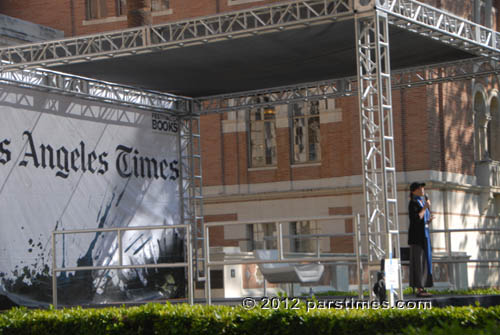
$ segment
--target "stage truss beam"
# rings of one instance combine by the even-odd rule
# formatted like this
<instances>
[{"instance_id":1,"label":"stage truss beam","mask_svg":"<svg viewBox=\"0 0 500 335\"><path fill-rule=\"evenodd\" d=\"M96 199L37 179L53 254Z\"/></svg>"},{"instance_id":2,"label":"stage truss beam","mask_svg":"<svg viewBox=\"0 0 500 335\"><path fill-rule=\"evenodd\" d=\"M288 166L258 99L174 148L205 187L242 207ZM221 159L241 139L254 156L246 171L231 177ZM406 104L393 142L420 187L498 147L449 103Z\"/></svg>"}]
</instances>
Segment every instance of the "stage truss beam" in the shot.
<instances>
[{"instance_id":1,"label":"stage truss beam","mask_svg":"<svg viewBox=\"0 0 500 335\"><path fill-rule=\"evenodd\" d=\"M197 98L197 114L204 114L219 113L241 109L246 109L299 102L358 95L357 77L348 77L338 79L274 88ZM467 80L500 74L500 63L487 58L475 58L466 60L418 67L407 68L402 70L392 71L391 80L392 89L403 89L454 81Z\"/></svg>"},{"instance_id":2,"label":"stage truss beam","mask_svg":"<svg viewBox=\"0 0 500 335\"><path fill-rule=\"evenodd\" d=\"M442 42L468 52L498 60L499 56L500 34L496 31L447 12L413 0L295 0L254 8L156 25L75 37L65 39L8 47L0 49L0 60L6 62L0 66L0 70L19 70L36 67L45 67L93 61L156 52L173 48L177 48L245 37L268 32L274 32L343 20L352 20L357 13L371 11L375 8L388 14L388 23L393 25Z\"/></svg>"},{"instance_id":3,"label":"stage truss beam","mask_svg":"<svg viewBox=\"0 0 500 335\"><path fill-rule=\"evenodd\" d=\"M191 236L194 278L198 281L205 281L205 252L203 247L204 235L203 197L202 160L202 154L200 128L200 117L191 112L189 116L179 117L179 140L180 182L179 186L180 194L180 213L182 213L182 224L187 224L191 225ZM189 110L192 111L194 107L192 102Z\"/></svg>"},{"instance_id":4,"label":"stage truss beam","mask_svg":"<svg viewBox=\"0 0 500 335\"><path fill-rule=\"evenodd\" d=\"M473 22L426 4L411 0L376 0L378 9L385 12L389 15L389 23L405 30L411 31L416 33L480 56L485 56L499 61L500 34L492 29Z\"/></svg>"},{"instance_id":5,"label":"stage truss beam","mask_svg":"<svg viewBox=\"0 0 500 335\"><path fill-rule=\"evenodd\" d=\"M9 47L0 49L0 60L5 61L0 70L17 70L32 67L44 67L77 63L156 52L173 48L177 48L245 37L268 32L275 32L345 19L352 19L354 10L351 4L353 0L296 0L276 4L181 21L156 25L64 39L39 43Z\"/></svg>"},{"instance_id":6,"label":"stage truss beam","mask_svg":"<svg viewBox=\"0 0 500 335\"><path fill-rule=\"evenodd\" d=\"M399 231L394 141L390 60L388 19L386 13L376 10L371 14L357 16L355 21L358 94L361 143L363 186L368 262L387 259L399 258ZM402 300L401 266L398 266L399 276L398 298ZM390 303L394 306L394 290L390 289ZM373 282L369 279L369 289ZM396 253L393 256L393 247Z\"/></svg>"},{"instance_id":7,"label":"stage truss beam","mask_svg":"<svg viewBox=\"0 0 500 335\"><path fill-rule=\"evenodd\" d=\"M169 94L136 88L62 73L53 71L38 69L31 69L31 70L0 72L0 82L6 83L20 87L34 89L58 94L69 95L84 99L140 109L154 112L185 115L190 112L189 106L191 105L192 99Z\"/></svg>"}]
</instances>

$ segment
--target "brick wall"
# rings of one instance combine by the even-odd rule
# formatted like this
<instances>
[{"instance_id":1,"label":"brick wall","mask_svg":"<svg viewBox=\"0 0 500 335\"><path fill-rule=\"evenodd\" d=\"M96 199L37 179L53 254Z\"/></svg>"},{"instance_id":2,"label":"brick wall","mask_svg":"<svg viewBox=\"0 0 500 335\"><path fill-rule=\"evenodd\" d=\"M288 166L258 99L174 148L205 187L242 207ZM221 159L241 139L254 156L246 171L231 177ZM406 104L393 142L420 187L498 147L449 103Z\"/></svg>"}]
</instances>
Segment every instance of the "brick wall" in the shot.
<instances>
[{"instance_id":1,"label":"brick wall","mask_svg":"<svg viewBox=\"0 0 500 335\"><path fill-rule=\"evenodd\" d=\"M352 236L337 236L335 237L330 237L330 251L334 253L354 253L354 242ZM352 207L330 207L329 210L329 215L352 215ZM345 223L345 233L353 233L353 219L346 219L344 225Z\"/></svg>"},{"instance_id":2,"label":"brick wall","mask_svg":"<svg viewBox=\"0 0 500 335\"><path fill-rule=\"evenodd\" d=\"M205 138L203 145L205 185L230 185L316 179L357 175L361 174L361 154L357 97L345 97L336 99L335 105L342 111L342 120L338 122L322 123L320 128L322 153L321 163L303 167L292 164L290 153L290 133L288 128L277 128L277 166L272 169L250 169L248 161L248 134L242 131L221 134L220 130L221 116L206 116L202 118L202 133ZM473 125L471 115L471 88L469 82L459 82L393 91L393 107L396 165L398 171L414 171L431 169L470 175L474 175ZM203 129L207 129L205 136Z\"/></svg>"},{"instance_id":3,"label":"brick wall","mask_svg":"<svg viewBox=\"0 0 500 335\"><path fill-rule=\"evenodd\" d=\"M64 31L66 36L89 34L119 29L123 29L127 27L126 16L117 19L116 0L107 0L106 4L107 14L107 20L100 19L91 21L88 21L86 17L86 0L2 0L0 3L0 13ZM190 0L170 0L171 13L160 15L153 14L153 24L179 20L192 17L211 15L219 12L239 10L250 7L263 5L274 2L278 2L278 0L259 1L238 5L228 5L228 0L212 0L208 1Z\"/></svg>"},{"instance_id":4,"label":"brick wall","mask_svg":"<svg viewBox=\"0 0 500 335\"><path fill-rule=\"evenodd\" d=\"M209 229L209 238L210 246L214 247L233 246L238 246L238 240L229 240L225 239L224 232L224 226L216 226ZM205 215L203 220L207 223L214 222L237 221L238 217L236 213L228 213L230 214L210 215Z\"/></svg>"},{"instance_id":5,"label":"brick wall","mask_svg":"<svg viewBox=\"0 0 500 335\"><path fill-rule=\"evenodd\" d=\"M87 21L86 16L86 0L2 0L0 4L0 13L48 26L64 31L66 36L81 35L126 28L127 26L126 17L117 18L116 0L107 0L106 4L107 12L107 20L99 20ZM184 19L192 17L203 16L229 11L241 10L247 8L264 5L281 1L277 0L252 1L230 0L207 0L203 1L195 0L170 0L171 13L160 15L153 15L153 24ZM467 18L472 19L472 1L440 0L425 0L424 2L447 10ZM494 6L498 8L500 1L494 1ZM230 5L231 1L239 5Z\"/></svg>"},{"instance_id":6,"label":"brick wall","mask_svg":"<svg viewBox=\"0 0 500 335\"><path fill-rule=\"evenodd\" d=\"M25 0L21 1L17 0L2 0L0 3L0 13L35 23L48 26L65 32L65 36L68 36L71 31L71 16L70 0Z\"/></svg>"}]
</instances>

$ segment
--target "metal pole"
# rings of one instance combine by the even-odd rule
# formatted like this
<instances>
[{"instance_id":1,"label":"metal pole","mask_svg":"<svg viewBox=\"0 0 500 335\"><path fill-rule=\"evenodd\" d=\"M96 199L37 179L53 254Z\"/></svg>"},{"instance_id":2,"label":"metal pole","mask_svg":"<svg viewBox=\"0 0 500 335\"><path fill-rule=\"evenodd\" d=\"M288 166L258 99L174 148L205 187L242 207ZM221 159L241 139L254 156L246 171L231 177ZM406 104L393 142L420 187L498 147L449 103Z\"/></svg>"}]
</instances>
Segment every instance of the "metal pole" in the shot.
<instances>
[{"instance_id":1,"label":"metal pole","mask_svg":"<svg viewBox=\"0 0 500 335\"><path fill-rule=\"evenodd\" d=\"M205 225L205 237L204 241L205 249L205 292L206 300L208 305L211 305L211 301L210 280L210 262L209 241L209 227Z\"/></svg>"},{"instance_id":2,"label":"metal pole","mask_svg":"<svg viewBox=\"0 0 500 335\"><path fill-rule=\"evenodd\" d=\"M56 310L58 306L57 287L57 280L56 273L57 275L56 268L56 245L55 240L56 236L54 232L52 232L52 287L53 305Z\"/></svg>"},{"instance_id":3,"label":"metal pole","mask_svg":"<svg viewBox=\"0 0 500 335\"><path fill-rule=\"evenodd\" d=\"M119 259L119 265L122 266L123 264L123 252L122 239L122 235L121 230L118 230L117 232L118 236L117 235L118 239Z\"/></svg>"},{"instance_id":4,"label":"metal pole","mask_svg":"<svg viewBox=\"0 0 500 335\"><path fill-rule=\"evenodd\" d=\"M359 213L355 216L355 220L354 229L355 233L354 240L355 238L356 266L356 270L358 282L358 298L361 299L363 298L362 285L362 276L361 257L361 253L360 246L361 248L360 237L361 239L359 226L360 224L360 215Z\"/></svg>"},{"instance_id":5,"label":"metal pole","mask_svg":"<svg viewBox=\"0 0 500 335\"><path fill-rule=\"evenodd\" d=\"M283 249L282 242L283 244L282 237L282 223L280 222L276 222L277 234L277 241L278 255L278 259L281 260L284 258L283 255Z\"/></svg>"},{"instance_id":6,"label":"metal pole","mask_svg":"<svg viewBox=\"0 0 500 335\"><path fill-rule=\"evenodd\" d=\"M186 234L187 238L186 238L188 258L188 291L188 300L190 305L194 305L194 296L193 291L194 293L193 284L194 286L193 277L193 259L191 235L191 227L188 225L186 228Z\"/></svg>"}]
</instances>

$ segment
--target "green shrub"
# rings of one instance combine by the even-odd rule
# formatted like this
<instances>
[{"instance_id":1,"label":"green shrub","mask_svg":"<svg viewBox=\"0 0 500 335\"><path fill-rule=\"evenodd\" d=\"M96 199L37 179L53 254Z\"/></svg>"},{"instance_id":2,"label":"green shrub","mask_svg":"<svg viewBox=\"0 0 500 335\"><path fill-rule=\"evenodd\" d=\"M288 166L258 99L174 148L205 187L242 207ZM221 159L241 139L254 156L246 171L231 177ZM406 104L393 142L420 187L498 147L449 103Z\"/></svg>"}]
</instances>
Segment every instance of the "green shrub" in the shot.
<instances>
[{"instance_id":1,"label":"green shrub","mask_svg":"<svg viewBox=\"0 0 500 335\"><path fill-rule=\"evenodd\" d=\"M494 288L471 288L469 289L458 290L444 289L428 289L427 291L435 295L500 295L500 289ZM325 296L357 296L359 292L355 291L328 291L324 292L318 292L313 294L318 297ZM405 296L413 294L412 288L406 287L403 292ZM363 294L364 296L368 296L368 291L364 289Z\"/></svg>"},{"instance_id":2,"label":"green shrub","mask_svg":"<svg viewBox=\"0 0 500 335\"><path fill-rule=\"evenodd\" d=\"M269 334L383 334L497 334L500 324L500 306L485 308L478 307L436 308L424 310L329 310L325 309L307 311L303 304L298 310L289 309L265 310L258 308L246 310L242 307L195 305L191 306L184 304L174 305L150 304L137 307L127 307L95 309L86 309L78 308L55 310L29 310L25 308L16 308L0 314L0 334L38 334L68 334L72 335L83 334L97 335L102 334L254 334L260 335Z\"/></svg>"}]
</instances>

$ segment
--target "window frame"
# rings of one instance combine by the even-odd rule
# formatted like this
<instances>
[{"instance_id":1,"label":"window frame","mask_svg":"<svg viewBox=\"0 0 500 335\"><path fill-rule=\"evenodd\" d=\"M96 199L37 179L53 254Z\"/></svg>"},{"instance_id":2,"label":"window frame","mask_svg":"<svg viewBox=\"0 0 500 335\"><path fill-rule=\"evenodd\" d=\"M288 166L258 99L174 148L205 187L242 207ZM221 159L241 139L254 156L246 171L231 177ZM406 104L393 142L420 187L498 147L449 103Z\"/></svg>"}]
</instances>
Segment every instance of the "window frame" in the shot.
<instances>
[{"instance_id":1,"label":"window frame","mask_svg":"<svg viewBox=\"0 0 500 335\"><path fill-rule=\"evenodd\" d=\"M245 4L258 2L262 2L265 0L228 0L227 3L228 6L232 6Z\"/></svg>"},{"instance_id":2,"label":"window frame","mask_svg":"<svg viewBox=\"0 0 500 335\"><path fill-rule=\"evenodd\" d=\"M86 0L86 19L89 20L94 20L103 19L108 17L107 5L107 1L105 0ZM92 6L96 6L95 9L96 14L94 18L93 11L94 13L94 7Z\"/></svg>"},{"instance_id":3,"label":"window frame","mask_svg":"<svg viewBox=\"0 0 500 335\"><path fill-rule=\"evenodd\" d=\"M247 132L248 134L248 168L263 168L276 167L278 162L277 143L277 112L276 107L268 105L270 106L260 107L250 109L247 114L248 126ZM262 151L263 164L255 164L254 155L254 146L257 145L254 134L262 131L262 140L261 138L263 148ZM274 137L270 137L271 147L270 146L272 163L267 163L267 158L266 135L270 134ZM253 115L257 112L261 114L259 120L255 119L252 119ZM254 131L255 125L260 125L261 131ZM273 115L273 118L266 119L266 112ZM271 130L266 132L266 124L270 124ZM257 103L260 103L259 97ZM272 152L274 149L274 155Z\"/></svg>"},{"instance_id":4,"label":"window frame","mask_svg":"<svg viewBox=\"0 0 500 335\"><path fill-rule=\"evenodd\" d=\"M151 0L151 12L154 13L169 11L171 8L170 0ZM116 16L123 16L127 15L127 0L115 0ZM158 3L160 4L159 8L155 7Z\"/></svg>"},{"instance_id":5,"label":"window frame","mask_svg":"<svg viewBox=\"0 0 500 335\"><path fill-rule=\"evenodd\" d=\"M489 113L489 118L487 128L487 135L486 133L487 141L489 158L494 161L500 161L500 144L497 143L500 139L500 96L499 98L498 93L495 89L490 95L488 103Z\"/></svg>"},{"instance_id":6,"label":"window frame","mask_svg":"<svg viewBox=\"0 0 500 335\"><path fill-rule=\"evenodd\" d=\"M151 0L151 11L154 12L160 12L167 11L170 9L171 3L170 5L170 0ZM160 5L158 9L155 9L155 5L154 7L155 2L156 4L160 3Z\"/></svg>"},{"instance_id":7,"label":"window frame","mask_svg":"<svg viewBox=\"0 0 500 335\"><path fill-rule=\"evenodd\" d=\"M127 14L127 0L117 0L115 1L116 15L117 17L124 16L128 15Z\"/></svg>"},{"instance_id":8,"label":"window frame","mask_svg":"<svg viewBox=\"0 0 500 335\"><path fill-rule=\"evenodd\" d=\"M295 165L316 163L320 163L322 159L321 134L320 101L311 101L313 102L294 103L288 104L290 131L290 150L291 164ZM296 156L296 135L297 137L296 122L301 119L304 120L303 127L306 131L302 133L304 144L305 155L306 159L304 160L298 160ZM310 123L311 119L317 119L317 131L316 154L316 159L311 159L311 132ZM300 106L305 112L301 115L295 115L295 106ZM316 105L317 113L311 115L312 104Z\"/></svg>"},{"instance_id":9,"label":"window frame","mask_svg":"<svg viewBox=\"0 0 500 335\"><path fill-rule=\"evenodd\" d=\"M289 235L294 235L298 237L289 237L290 248L290 252L301 253L313 253L317 251L317 243L320 243L319 239L315 239L314 237L302 238L299 236L308 235L315 235L320 234L320 226L319 222L315 221L293 221L289 223ZM303 231L307 224L307 231Z\"/></svg>"},{"instance_id":10,"label":"window frame","mask_svg":"<svg viewBox=\"0 0 500 335\"><path fill-rule=\"evenodd\" d=\"M472 12L473 14L473 22L484 26L492 29L494 19L496 15L496 9L493 5L493 1L479 0L475 0L472 2L473 8Z\"/></svg>"}]
</instances>

